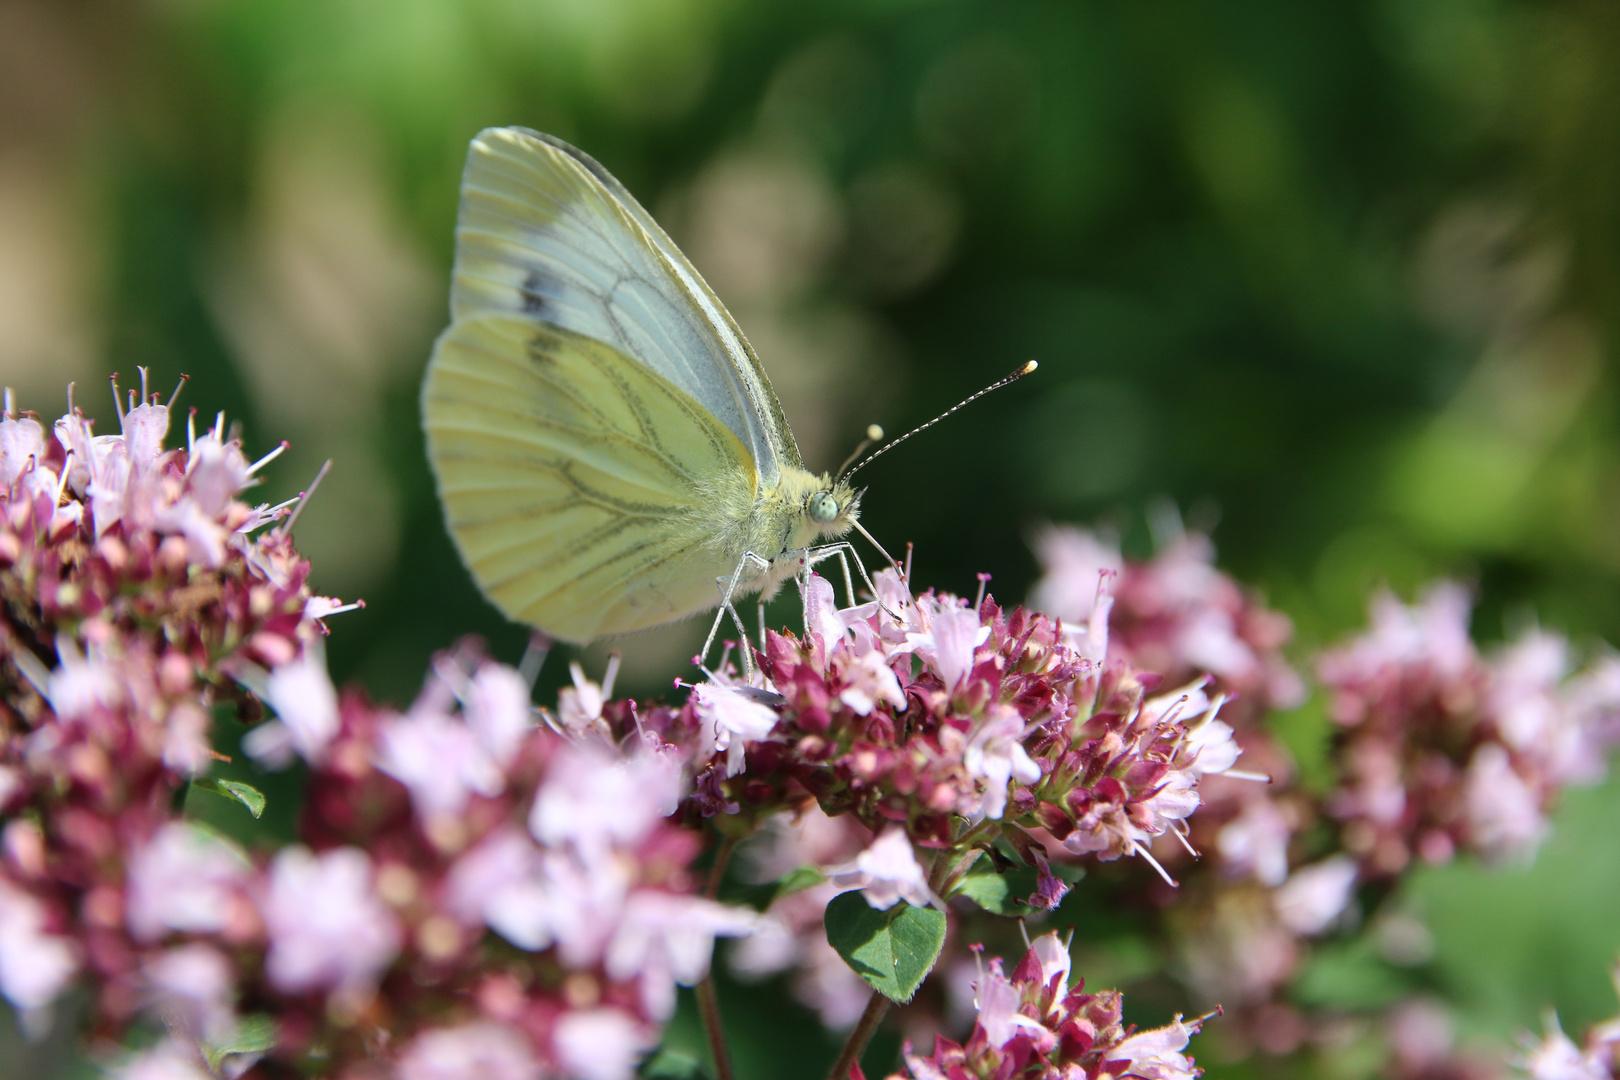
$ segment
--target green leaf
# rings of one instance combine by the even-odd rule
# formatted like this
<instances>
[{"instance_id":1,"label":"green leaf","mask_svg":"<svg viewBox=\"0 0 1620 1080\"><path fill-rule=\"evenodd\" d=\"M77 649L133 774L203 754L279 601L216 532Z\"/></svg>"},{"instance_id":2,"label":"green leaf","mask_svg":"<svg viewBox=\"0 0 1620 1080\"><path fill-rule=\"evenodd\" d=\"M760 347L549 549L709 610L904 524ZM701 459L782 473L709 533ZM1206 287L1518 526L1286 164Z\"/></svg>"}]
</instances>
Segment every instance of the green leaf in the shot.
<instances>
[{"instance_id":1,"label":"green leaf","mask_svg":"<svg viewBox=\"0 0 1620 1080\"><path fill-rule=\"evenodd\" d=\"M257 788L242 782L209 777L202 777L192 780L192 786L241 803L255 819L260 817L266 806L266 798Z\"/></svg>"},{"instance_id":2,"label":"green leaf","mask_svg":"<svg viewBox=\"0 0 1620 1080\"><path fill-rule=\"evenodd\" d=\"M964 876L952 894L964 896L991 913L1010 916L1026 913L1031 909L1018 898L1031 894L1036 886L1035 871L1020 868L1003 873L997 871L993 861L981 858Z\"/></svg>"},{"instance_id":3,"label":"green leaf","mask_svg":"<svg viewBox=\"0 0 1620 1080\"><path fill-rule=\"evenodd\" d=\"M231 1038L221 1045L204 1044L203 1049L210 1069L218 1074L222 1062L231 1055L259 1055L276 1046L278 1031L275 1019L268 1014L251 1014L241 1019Z\"/></svg>"},{"instance_id":4,"label":"green leaf","mask_svg":"<svg viewBox=\"0 0 1620 1080\"><path fill-rule=\"evenodd\" d=\"M883 912L870 907L862 893L854 890L835 897L826 909L824 921L828 940L849 966L873 988L896 1003L908 1003L937 960L946 934L946 916L932 907L913 907L901 901Z\"/></svg>"},{"instance_id":5,"label":"green leaf","mask_svg":"<svg viewBox=\"0 0 1620 1080\"><path fill-rule=\"evenodd\" d=\"M813 866L802 866L791 871L776 881L741 889L727 890L722 898L729 903L747 904L758 911L766 911L778 898L810 888L825 881L826 875Z\"/></svg>"},{"instance_id":6,"label":"green leaf","mask_svg":"<svg viewBox=\"0 0 1620 1080\"><path fill-rule=\"evenodd\" d=\"M656 1050L642 1065L636 1074L644 1080L709 1080L709 1075L698 1060L689 1054L666 1046Z\"/></svg>"}]
</instances>

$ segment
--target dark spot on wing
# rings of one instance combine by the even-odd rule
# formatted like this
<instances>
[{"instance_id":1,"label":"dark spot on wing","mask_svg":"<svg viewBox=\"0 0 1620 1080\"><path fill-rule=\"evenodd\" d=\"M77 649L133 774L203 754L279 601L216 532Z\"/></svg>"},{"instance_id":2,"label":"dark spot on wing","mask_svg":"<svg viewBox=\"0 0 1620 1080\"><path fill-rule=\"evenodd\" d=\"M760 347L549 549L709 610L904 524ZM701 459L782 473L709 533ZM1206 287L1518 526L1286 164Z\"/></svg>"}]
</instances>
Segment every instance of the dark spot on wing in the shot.
<instances>
[{"instance_id":1,"label":"dark spot on wing","mask_svg":"<svg viewBox=\"0 0 1620 1080\"><path fill-rule=\"evenodd\" d=\"M524 314L546 319L562 290L561 282L546 275L539 268L530 268L519 288Z\"/></svg>"}]
</instances>

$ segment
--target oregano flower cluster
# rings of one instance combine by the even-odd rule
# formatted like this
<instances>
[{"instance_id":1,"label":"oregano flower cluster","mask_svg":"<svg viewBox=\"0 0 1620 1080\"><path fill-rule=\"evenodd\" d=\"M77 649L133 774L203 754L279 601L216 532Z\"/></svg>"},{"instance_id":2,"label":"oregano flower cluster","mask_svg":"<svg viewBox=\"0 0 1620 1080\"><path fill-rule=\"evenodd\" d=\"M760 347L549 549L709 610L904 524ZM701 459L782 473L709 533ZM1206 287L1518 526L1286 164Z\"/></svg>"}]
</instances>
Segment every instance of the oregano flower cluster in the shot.
<instances>
[{"instance_id":1,"label":"oregano flower cluster","mask_svg":"<svg viewBox=\"0 0 1620 1080\"><path fill-rule=\"evenodd\" d=\"M301 499L273 507L244 501L266 459L251 464L222 419L171 441L172 408L143 390L119 404L119 433L100 435L76 407L49 426L6 403L0 438L0 991L32 1033L45 1032L74 987L88 995L87 1053L121 1080L291 1076L627 1080L655 1051L683 986L695 989L719 1080L731 1077L709 967L719 939L740 976L788 973L795 993L849 1039L834 1075L847 1078L891 1002L906 1004L903 1076L918 1080L1130 1077L1193 1080L1189 1042L1215 1014L1140 1031L1122 1021L1122 996L1072 978L1068 942L1039 932L1010 973L977 942L1007 939L1005 913L1050 920L1087 866L1115 864L1113 901L1138 908L1195 1000L1227 1009L1225 1043L1286 1053L1312 1030L1284 989L1317 938L1342 932L1415 861L1514 858L1534 849L1561 788L1595 779L1620 729L1620 664L1605 654L1577 673L1565 640L1534 629L1492 654L1472 646L1461 587L1441 584L1412 606L1377 597L1370 630L1298 668L1285 660L1290 623L1215 568L1208 538L1173 530L1152 559L1127 560L1107 536L1054 527L1038 540L1047 571L1027 608L914 588L900 566L875 573L871 596L845 598L808 565L796 579L804 623L732 645L668 702L615 698L613 663L597 684L577 662L554 707L536 708L527 675L464 641L434 658L417 699L401 711L331 685L323 654L326 620L356 607L313 594L292 537ZM303 769L303 807L291 842L243 844L186 812L198 790L249 820L266 802L239 767L225 777L217 718L248 724L240 746L257 770ZM1315 674L1331 725L1331 783L1308 789L1270 720L1311 692L1299 669ZM1600 1080L1614 1071L1606 1033L1580 1048L1554 1030L1524 1059L1535 1080Z\"/></svg>"}]
</instances>

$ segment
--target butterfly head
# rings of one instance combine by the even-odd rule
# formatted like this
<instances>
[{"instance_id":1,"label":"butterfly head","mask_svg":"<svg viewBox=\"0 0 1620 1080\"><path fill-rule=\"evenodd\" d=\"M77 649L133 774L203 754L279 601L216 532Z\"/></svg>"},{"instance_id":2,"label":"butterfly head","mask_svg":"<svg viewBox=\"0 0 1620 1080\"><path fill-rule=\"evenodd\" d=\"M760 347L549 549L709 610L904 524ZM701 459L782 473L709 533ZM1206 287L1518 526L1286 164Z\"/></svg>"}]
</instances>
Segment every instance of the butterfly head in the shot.
<instances>
[{"instance_id":1,"label":"butterfly head","mask_svg":"<svg viewBox=\"0 0 1620 1080\"><path fill-rule=\"evenodd\" d=\"M807 525L819 536L840 536L849 531L858 516L860 493L844 482L834 482L824 474L805 498L803 510Z\"/></svg>"}]
</instances>

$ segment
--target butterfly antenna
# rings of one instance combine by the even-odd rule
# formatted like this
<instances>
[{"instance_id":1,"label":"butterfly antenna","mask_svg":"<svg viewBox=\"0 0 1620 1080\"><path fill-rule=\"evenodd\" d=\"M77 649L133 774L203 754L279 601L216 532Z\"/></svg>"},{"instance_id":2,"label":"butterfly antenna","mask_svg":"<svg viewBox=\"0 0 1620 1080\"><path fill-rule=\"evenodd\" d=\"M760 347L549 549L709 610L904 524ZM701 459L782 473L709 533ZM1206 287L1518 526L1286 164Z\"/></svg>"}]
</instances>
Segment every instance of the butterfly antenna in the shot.
<instances>
[{"instance_id":1,"label":"butterfly antenna","mask_svg":"<svg viewBox=\"0 0 1620 1080\"><path fill-rule=\"evenodd\" d=\"M1034 372L1038 366L1036 361L1030 360L1018 369L1003 378L971 395L931 420L917 427L882 447L839 476L841 480L846 480L860 469L885 453L893 449L908 439L933 426L978 399L994 391L1010 384Z\"/></svg>"},{"instance_id":2,"label":"butterfly antenna","mask_svg":"<svg viewBox=\"0 0 1620 1080\"><path fill-rule=\"evenodd\" d=\"M866 429L866 435L862 440L843 462L835 474L835 483L843 478L847 469L871 446L883 439L884 435L883 429L879 425L873 424Z\"/></svg>"}]
</instances>

